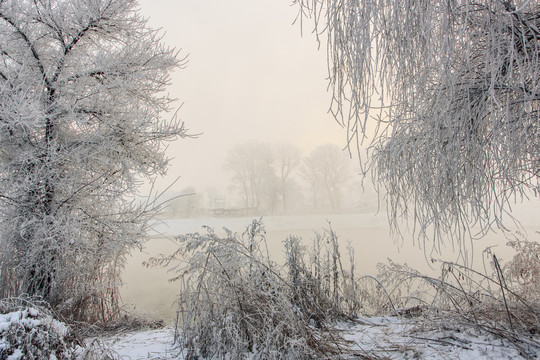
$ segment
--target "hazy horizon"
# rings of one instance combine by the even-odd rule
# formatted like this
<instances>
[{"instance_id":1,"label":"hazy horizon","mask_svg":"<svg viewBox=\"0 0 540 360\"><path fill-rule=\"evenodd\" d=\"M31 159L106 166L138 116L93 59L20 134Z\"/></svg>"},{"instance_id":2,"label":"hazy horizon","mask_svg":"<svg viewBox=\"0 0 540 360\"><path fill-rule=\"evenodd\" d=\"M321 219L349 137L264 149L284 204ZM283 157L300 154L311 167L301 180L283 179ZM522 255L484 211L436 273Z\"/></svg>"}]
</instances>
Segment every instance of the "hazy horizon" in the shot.
<instances>
[{"instance_id":1,"label":"hazy horizon","mask_svg":"<svg viewBox=\"0 0 540 360\"><path fill-rule=\"evenodd\" d=\"M173 187L176 191L190 185L202 189L212 186L217 188L216 179L226 178L222 165L227 152L236 144L248 141L275 143L284 142L294 144L305 153L324 143L333 143L345 148L345 132L327 111L330 104L331 94L327 92L327 66L324 46L319 50L315 37L306 28L302 38L299 24L292 25L298 10L285 1L264 0L260 1L238 0L223 2L214 0L202 2L194 0L140 0L141 15L149 18L150 27L161 28L167 45L181 50L180 55L189 55L186 69L179 69L174 73L169 91L171 96L179 99L177 106L182 105L178 114L192 134L203 133L197 139L181 139L169 144L168 155L173 157L167 177L157 180L156 185L162 189L179 176L181 177ZM163 116L173 116L172 112Z\"/></svg>"}]
</instances>

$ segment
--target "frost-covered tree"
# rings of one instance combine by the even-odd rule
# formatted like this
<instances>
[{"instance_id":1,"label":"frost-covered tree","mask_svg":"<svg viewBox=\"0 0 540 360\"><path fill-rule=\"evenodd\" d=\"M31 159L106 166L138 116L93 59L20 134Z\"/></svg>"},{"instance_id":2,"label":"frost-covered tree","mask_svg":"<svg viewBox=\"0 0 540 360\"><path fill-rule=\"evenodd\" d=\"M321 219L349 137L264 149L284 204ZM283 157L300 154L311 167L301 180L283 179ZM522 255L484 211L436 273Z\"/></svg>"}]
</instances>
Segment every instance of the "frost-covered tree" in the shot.
<instances>
[{"instance_id":1,"label":"frost-covered tree","mask_svg":"<svg viewBox=\"0 0 540 360\"><path fill-rule=\"evenodd\" d=\"M171 105L171 100L163 91L169 80L170 71L182 64L175 50L163 47L159 33L151 29L137 12L135 0L0 0L0 187L1 297L16 296L22 293L42 297L54 306L79 319L105 320L117 310L119 276L127 251L144 239L149 217L148 207L135 205L127 196L135 194L139 179L165 173L167 163L163 142L186 134L179 121L164 121L160 117Z\"/></svg>"},{"instance_id":2,"label":"frost-covered tree","mask_svg":"<svg viewBox=\"0 0 540 360\"><path fill-rule=\"evenodd\" d=\"M539 190L540 160L540 2L527 0L367 0L359 1L337 0L297 0L303 16L307 14L314 19L317 33L326 32L329 56L330 82L333 89L332 111L347 129L351 145L361 143L363 137L375 135L371 148L374 162L375 178L388 192L389 209L392 221L412 215L421 237L434 239L436 245L445 233L455 240L482 235L495 225L499 227L513 200ZM370 129L370 117L376 118L375 125Z\"/></svg>"}]
</instances>

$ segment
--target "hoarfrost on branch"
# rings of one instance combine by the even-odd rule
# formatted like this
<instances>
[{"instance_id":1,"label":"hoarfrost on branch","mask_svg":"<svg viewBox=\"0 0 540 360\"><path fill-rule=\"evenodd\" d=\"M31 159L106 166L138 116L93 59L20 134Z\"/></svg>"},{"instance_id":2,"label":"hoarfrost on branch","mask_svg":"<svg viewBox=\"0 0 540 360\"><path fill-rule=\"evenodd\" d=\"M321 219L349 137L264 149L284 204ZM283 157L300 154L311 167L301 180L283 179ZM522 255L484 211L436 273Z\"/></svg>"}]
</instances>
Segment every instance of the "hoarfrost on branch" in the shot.
<instances>
[{"instance_id":1,"label":"hoarfrost on branch","mask_svg":"<svg viewBox=\"0 0 540 360\"><path fill-rule=\"evenodd\" d=\"M296 0L302 21L307 17L314 19L316 35L327 34L330 85L333 90L331 111L347 130L350 147L360 148L365 138L373 137L370 146L375 180L386 190L390 220L396 230L399 219L413 217L418 235L424 239L431 238L436 246L445 234L457 241L484 235L491 227L500 227L514 200L539 192L540 158L540 5L539 1L485 0L478 1L456 0L371 0L359 1L337 0Z\"/></svg>"},{"instance_id":2,"label":"hoarfrost on branch","mask_svg":"<svg viewBox=\"0 0 540 360\"><path fill-rule=\"evenodd\" d=\"M128 195L134 195L141 178L164 174L168 162L164 152L164 142L186 134L179 120L165 121L159 117L171 107L172 100L163 92L172 70L182 65L177 52L162 45L159 33L147 27L146 22L137 12L135 0L0 0L0 202L0 238L2 249L0 260L0 296L5 297L23 293L40 296L76 318L91 320L113 316L117 309L119 276L127 251L145 237L150 212L128 200Z\"/></svg>"}]
</instances>

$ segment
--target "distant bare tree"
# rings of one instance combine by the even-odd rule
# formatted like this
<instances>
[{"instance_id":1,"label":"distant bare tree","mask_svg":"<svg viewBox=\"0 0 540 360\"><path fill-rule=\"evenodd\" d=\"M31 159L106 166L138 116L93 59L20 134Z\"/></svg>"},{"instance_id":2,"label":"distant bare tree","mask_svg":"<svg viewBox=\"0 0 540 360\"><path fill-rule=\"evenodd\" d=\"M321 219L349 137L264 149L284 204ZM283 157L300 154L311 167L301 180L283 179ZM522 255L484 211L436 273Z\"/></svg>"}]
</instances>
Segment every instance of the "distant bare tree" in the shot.
<instances>
[{"instance_id":1,"label":"distant bare tree","mask_svg":"<svg viewBox=\"0 0 540 360\"><path fill-rule=\"evenodd\" d=\"M303 158L303 162L301 168L301 176L308 185L312 203L313 209L317 211L319 209L320 201L321 184L321 180L319 174L318 164L315 158L308 155Z\"/></svg>"},{"instance_id":2,"label":"distant bare tree","mask_svg":"<svg viewBox=\"0 0 540 360\"><path fill-rule=\"evenodd\" d=\"M312 193L315 210L320 206L320 192L324 191L328 198L331 210L337 211L341 209L342 199L342 191L350 176L349 171L349 160L344 152L336 144L327 144L319 146L315 149L307 156L304 159L303 175L305 180L310 184L310 189Z\"/></svg>"},{"instance_id":3,"label":"distant bare tree","mask_svg":"<svg viewBox=\"0 0 540 360\"><path fill-rule=\"evenodd\" d=\"M445 234L458 241L474 235L471 231L474 226L483 236L493 225L502 226L503 217L515 199L539 190L540 162L540 2L525 0L433 0L373 0L357 1L335 0L297 0L303 15L309 14L314 19L316 29L327 34L330 65L330 83L333 89L332 111L348 130L350 140L360 140L368 134L367 119L373 114L378 128L372 147L375 165L375 178L388 192L389 214L395 226L398 219L412 215L422 237L437 242Z\"/></svg>"},{"instance_id":4,"label":"distant bare tree","mask_svg":"<svg viewBox=\"0 0 540 360\"><path fill-rule=\"evenodd\" d=\"M175 50L163 47L159 33L148 28L146 22L137 12L136 2L128 0L0 0L0 202L0 239L2 251L0 258L0 294L3 298L24 293L42 298L74 318L90 321L103 320L118 315L118 290L120 272L128 252L145 238L151 216L146 206L139 206L128 199L134 195L141 178L151 178L167 170L164 142L186 134L180 122L162 120L163 112L168 111L172 100L163 92L170 79L169 73L181 64Z\"/></svg>"},{"instance_id":5,"label":"distant bare tree","mask_svg":"<svg viewBox=\"0 0 540 360\"><path fill-rule=\"evenodd\" d=\"M253 142L248 143L240 144L233 147L229 152L227 156L224 168L232 172L234 185L239 189L243 197L245 208L259 208L264 200L264 196L268 189L267 185L271 184L271 177L274 176L272 167L273 161L273 157L270 145Z\"/></svg>"},{"instance_id":6,"label":"distant bare tree","mask_svg":"<svg viewBox=\"0 0 540 360\"><path fill-rule=\"evenodd\" d=\"M302 157L301 151L294 145L286 143L275 145L274 151L275 165L277 172L277 176L279 180L279 185L282 203L283 214L288 212L288 204L289 192L291 191L293 178L292 176L301 163Z\"/></svg>"}]
</instances>

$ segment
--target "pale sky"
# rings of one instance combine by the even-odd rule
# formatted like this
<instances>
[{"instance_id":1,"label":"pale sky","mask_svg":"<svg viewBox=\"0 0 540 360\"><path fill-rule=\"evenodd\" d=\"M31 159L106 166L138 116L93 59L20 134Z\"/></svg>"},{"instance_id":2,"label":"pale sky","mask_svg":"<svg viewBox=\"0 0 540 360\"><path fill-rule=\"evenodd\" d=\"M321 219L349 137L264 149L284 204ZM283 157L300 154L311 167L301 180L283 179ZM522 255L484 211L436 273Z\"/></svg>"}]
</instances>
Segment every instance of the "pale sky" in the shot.
<instances>
[{"instance_id":1,"label":"pale sky","mask_svg":"<svg viewBox=\"0 0 540 360\"><path fill-rule=\"evenodd\" d=\"M193 133L204 133L197 139L180 140L170 145L169 152L173 159L168 177L159 181L158 186L162 188L176 177L182 176L172 191L178 191L189 185L201 192L211 185L225 192L229 184L229 174L224 175L222 165L229 149L236 144L249 141L272 142L289 142L297 145L305 154L322 144L331 143L345 146L346 133L327 112L332 95L327 91L326 49L322 46L318 51L318 45L307 23L302 38L298 24L292 25L298 10L289 0L139 0L142 15L149 18L151 27L165 30L164 43L181 50L182 55L190 55L186 69L175 71L169 93L183 104L179 115ZM514 206L514 214L527 226L537 223L539 204L536 198L534 209L528 204Z\"/></svg>"},{"instance_id":2,"label":"pale sky","mask_svg":"<svg viewBox=\"0 0 540 360\"><path fill-rule=\"evenodd\" d=\"M310 27L305 27L303 38L298 24L292 25L298 10L289 0L140 0L141 13L148 18L153 28L162 28L165 33L164 43L181 50L182 55L190 55L186 69L175 71L169 91L172 96L178 98L183 105L179 114L192 133L204 133L197 139L180 140L170 145L169 152L174 158L167 179L158 183L162 185L179 175L182 177L174 190L193 184L199 191L208 186L216 186L223 177L222 164L228 150L235 144L249 141L272 142L289 142L295 144L305 153L324 143L345 144L345 133L328 112L331 96L327 89L327 74L326 55L324 47L319 50L315 37L310 32Z\"/></svg>"}]
</instances>

